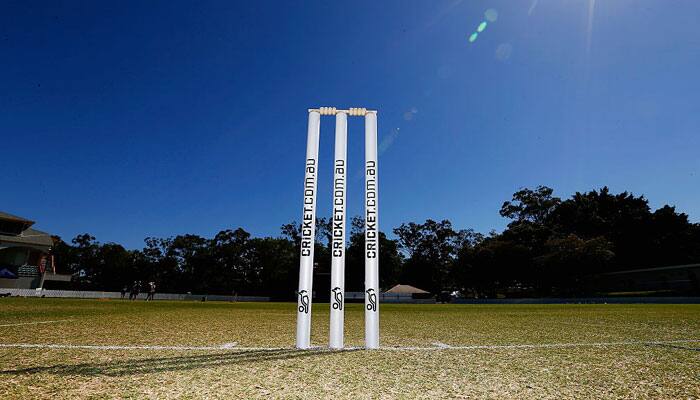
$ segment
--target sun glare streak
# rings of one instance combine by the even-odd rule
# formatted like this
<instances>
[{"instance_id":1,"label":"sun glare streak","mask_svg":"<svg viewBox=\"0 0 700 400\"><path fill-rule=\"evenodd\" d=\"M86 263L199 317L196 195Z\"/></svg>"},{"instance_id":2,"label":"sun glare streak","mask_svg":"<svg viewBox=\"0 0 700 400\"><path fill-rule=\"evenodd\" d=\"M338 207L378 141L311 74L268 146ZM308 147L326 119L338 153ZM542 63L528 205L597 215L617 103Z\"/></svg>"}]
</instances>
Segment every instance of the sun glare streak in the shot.
<instances>
[{"instance_id":1,"label":"sun glare streak","mask_svg":"<svg viewBox=\"0 0 700 400\"><path fill-rule=\"evenodd\" d=\"M528 11L528 16L530 16L533 12L536 7L537 7L538 1L539 0L533 0L533 1Z\"/></svg>"},{"instance_id":2,"label":"sun glare streak","mask_svg":"<svg viewBox=\"0 0 700 400\"><path fill-rule=\"evenodd\" d=\"M389 134L384 137L379 146L379 155L381 155L389 149L399 135L400 128L394 128Z\"/></svg>"},{"instance_id":3,"label":"sun glare streak","mask_svg":"<svg viewBox=\"0 0 700 400\"><path fill-rule=\"evenodd\" d=\"M464 0L454 0L444 8L440 10L426 23L425 28L430 28L435 25L453 10L457 6L461 4Z\"/></svg>"},{"instance_id":4,"label":"sun glare streak","mask_svg":"<svg viewBox=\"0 0 700 400\"><path fill-rule=\"evenodd\" d=\"M586 50L587 54L590 54L593 26L593 20L595 8L595 4L596 0L589 0L588 15L587 31Z\"/></svg>"}]
</instances>

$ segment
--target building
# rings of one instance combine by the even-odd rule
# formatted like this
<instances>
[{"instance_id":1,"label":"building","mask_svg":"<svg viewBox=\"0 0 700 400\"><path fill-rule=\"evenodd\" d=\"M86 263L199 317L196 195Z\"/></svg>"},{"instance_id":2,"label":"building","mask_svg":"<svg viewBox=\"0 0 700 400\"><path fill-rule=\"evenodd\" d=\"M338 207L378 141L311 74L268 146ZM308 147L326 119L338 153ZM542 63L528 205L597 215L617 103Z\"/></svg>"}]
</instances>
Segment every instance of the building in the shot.
<instances>
[{"instance_id":1,"label":"building","mask_svg":"<svg viewBox=\"0 0 700 400\"><path fill-rule=\"evenodd\" d=\"M42 288L47 281L64 282L70 282L71 275L56 274L55 267L50 253L53 242L50 234L33 229L34 221L6 213L0 211L0 288L10 288L29 289Z\"/></svg>"},{"instance_id":2,"label":"building","mask_svg":"<svg viewBox=\"0 0 700 400\"><path fill-rule=\"evenodd\" d=\"M430 295L430 292L420 289L410 285L398 284L383 293L390 294L394 294L399 295L424 297Z\"/></svg>"}]
</instances>

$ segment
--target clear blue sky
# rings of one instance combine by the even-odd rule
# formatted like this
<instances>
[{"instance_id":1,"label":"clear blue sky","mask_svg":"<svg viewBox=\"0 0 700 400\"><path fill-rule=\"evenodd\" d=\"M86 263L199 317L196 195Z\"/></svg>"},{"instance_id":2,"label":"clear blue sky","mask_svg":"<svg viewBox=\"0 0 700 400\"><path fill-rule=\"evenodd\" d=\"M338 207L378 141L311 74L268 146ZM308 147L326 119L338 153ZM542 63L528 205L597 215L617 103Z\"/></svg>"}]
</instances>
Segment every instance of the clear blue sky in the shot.
<instances>
[{"instance_id":1,"label":"clear blue sky","mask_svg":"<svg viewBox=\"0 0 700 400\"><path fill-rule=\"evenodd\" d=\"M380 171L380 225L385 232L405 221L448 218L458 227L500 231L507 223L498 214L501 203L520 187L545 184L562 196L607 185L647 196L655 207L668 203L700 220L700 1L644 0L398 1L308 2L256 1L169 1L4 2L0 19L0 144L2 151L0 210L37 220L37 228L69 238L87 231L103 242L113 241L138 249L144 237L195 233L209 237L222 229L241 226L255 235L278 235L280 224L300 219L307 108L315 106L358 106L379 109ZM363 140L361 119L350 120L349 214L361 214ZM329 215L333 122L331 117L322 122L319 214ZM473 44L468 41L489 8L497 11L497 20L486 27Z\"/></svg>"}]
</instances>

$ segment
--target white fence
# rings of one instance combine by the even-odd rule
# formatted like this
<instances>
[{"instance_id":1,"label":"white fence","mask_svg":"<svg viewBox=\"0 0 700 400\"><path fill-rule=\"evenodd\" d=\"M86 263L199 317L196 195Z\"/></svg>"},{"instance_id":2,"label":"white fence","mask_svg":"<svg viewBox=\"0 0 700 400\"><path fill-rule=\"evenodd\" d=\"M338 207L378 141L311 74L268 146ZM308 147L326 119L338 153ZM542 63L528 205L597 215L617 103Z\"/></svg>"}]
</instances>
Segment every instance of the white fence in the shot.
<instances>
[{"instance_id":1,"label":"white fence","mask_svg":"<svg viewBox=\"0 0 700 400\"><path fill-rule=\"evenodd\" d=\"M121 299L121 292L93 291L54 290L0 288L0 294L4 294L8 293L12 296L29 297L73 298L106 299ZM256 301L265 302L270 301L270 297L254 296L207 295L197 294L155 293L155 300L193 300L200 301L204 299L207 301L238 301L245 302ZM147 295L146 293L140 293L137 299L145 299ZM128 299L128 292L125 297Z\"/></svg>"}]
</instances>

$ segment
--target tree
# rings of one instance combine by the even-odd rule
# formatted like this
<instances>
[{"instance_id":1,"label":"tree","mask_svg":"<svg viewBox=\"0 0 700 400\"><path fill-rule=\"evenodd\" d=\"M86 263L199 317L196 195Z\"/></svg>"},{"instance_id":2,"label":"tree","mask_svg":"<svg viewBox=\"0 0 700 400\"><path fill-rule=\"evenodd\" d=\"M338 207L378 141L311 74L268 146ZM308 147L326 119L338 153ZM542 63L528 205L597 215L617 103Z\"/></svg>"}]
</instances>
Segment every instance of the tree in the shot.
<instances>
[{"instance_id":1,"label":"tree","mask_svg":"<svg viewBox=\"0 0 700 400\"><path fill-rule=\"evenodd\" d=\"M675 207L665 205L654 212L651 216L651 229L655 234L651 244L655 251L651 257L650 261L653 265L676 264L683 264L697 262L700 258L700 224L693 224L689 222L688 215L676 212Z\"/></svg>"},{"instance_id":2,"label":"tree","mask_svg":"<svg viewBox=\"0 0 700 400\"><path fill-rule=\"evenodd\" d=\"M618 270L667 266L700 261L700 224L690 222L689 217L668 204L654 211L645 197L626 192L614 194L607 187L583 193L579 192L564 200L554 196L551 188L540 186L534 189L522 188L501 206L500 215L511 220L503 232L483 235L472 230L456 230L448 220L437 221L428 219L422 223L406 222L393 229L396 240L379 231L379 259L380 287L387 288L396 283L407 283L435 292L457 289L491 297L497 295L517 296L580 295L584 289L581 283L593 275ZM168 238L147 237L142 250L128 250L116 243L101 244L90 234L77 235L69 244L55 236L52 252L60 273L74 273L76 289L115 290L136 280L156 282L160 291L223 294L239 293L274 296L279 299L291 300L298 280L301 235L300 224L293 222L281 227L282 238L254 238L242 228L222 230L211 239L189 234ZM346 246L346 290L364 291L364 218L354 217L348 221L350 230ZM318 217L316 223L314 272L330 273L332 233L331 219Z\"/></svg>"},{"instance_id":3,"label":"tree","mask_svg":"<svg viewBox=\"0 0 700 400\"><path fill-rule=\"evenodd\" d=\"M179 277L177 285L178 291L197 293L208 293L210 289L214 288L210 281L213 276L207 272L213 260L208 240L197 235L187 234L185 235L179 235L172 239L167 255L175 260L179 273Z\"/></svg>"},{"instance_id":4,"label":"tree","mask_svg":"<svg viewBox=\"0 0 700 400\"><path fill-rule=\"evenodd\" d=\"M76 280L80 287L85 288L96 288L95 282L95 278L98 272L100 263L97 254L99 243L95 241L95 237L86 233L77 236L71 241L73 245L72 257L70 259L69 268L74 272Z\"/></svg>"},{"instance_id":5,"label":"tree","mask_svg":"<svg viewBox=\"0 0 700 400\"><path fill-rule=\"evenodd\" d=\"M540 270L536 275L541 278L537 283L537 287L542 295L550 295L552 290L558 295L580 295L583 288L580 283L584 275L607 271L609 264L615 255L612 249L612 244L601 236L590 239L581 239L573 233L563 237L557 237L549 239L546 244L546 253L535 258L536 265Z\"/></svg>"},{"instance_id":6,"label":"tree","mask_svg":"<svg viewBox=\"0 0 700 400\"><path fill-rule=\"evenodd\" d=\"M103 290L107 290L118 291L123 285L123 277L133 276L136 272L133 258L135 252L128 251L121 245L114 243L108 243L101 245L97 245L95 257L97 261L97 267L93 272L92 280L94 287Z\"/></svg>"},{"instance_id":7,"label":"tree","mask_svg":"<svg viewBox=\"0 0 700 400\"><path fill-rule=\"evenodd\" d=\"M552 196L554 190L545 186L539 186L534 190L524 188L514 193L511 201L504 202L500 211L501 216L514 220L511 224L517 224L526 221L537 224L544 224L548 218L561 202L560 198Z\"/></svg>"},{"instance_id":8,"label":"tree","mask_svg":"<svg viewBox=\"0 0 700 400\"><path fill-rule=\"evenodd\" d=\"M637 197L630 193L624 192L612 195L606 186L601 189L583 193L577 192L569 199L561 203L552 215L551 226L560 236L574 234L583 239L602 237L609 241L616 256L611 266L614 269L625 269L649 266L649 261L653 259L655 237L660 232L654 232L651 221L652 216L648 202L643 196Z\"/></svg>"},{"instance_id":9,"label":"tree","mask_svg":"<svg viewBox=\"0 0 700 400\"><path fill-rule=\"evenodd\" d=\"M455 232L449 220L436 221L428 219L422 224L409 223L401 225L393 231L397 235L399 248L406 252L407 256L401 280L414 285L425 288L434 293L454 287L453 283L449 280L461 242L466 235Z\"/></svg>"},{"instance_id":10,"label":"tree","mask_svg":"<svg viewBox=\"0 0 700 400\"><path fill-rule=\"evenodd\" d=\"M220 231L211 242L212 263L207 272L209 276L209 290L218 293L229 294L235 291L240 293L253 288L259 287L261 278L261 267L251 262L250 245L250 234L241 228L236 229Z\"/></svg>"},{"instance_id":11,"label":"tree","mask_svg":"<svg viewBox=\"0 0 700 400\"><path fill-rule=\"evenodd\" d=\"M159 291L170 292L181 292L184 280L182 277L183 271L170 250L173 244L173 238L164 239L160 238L147 237L144 241L146 245L139 254L135 254L135 261L137 264L136 273L127 282L134 280L155 281Z\"/></svg>"},{"instance_id":12,"label":"tree","mask_svg":"<svg viewBox=\"0 0 700 400\"><path fill-rule=\"evenodd\" d=\"M283 238L254 238L249 243L250 250L251 264L256 265L260 272L260 281L255 289L255 293L264 295L268 295L277 300L293 300L295 297L295 290L297 289L298 267L298 247L290 240Z\"/></svg>"}]
</instances>

